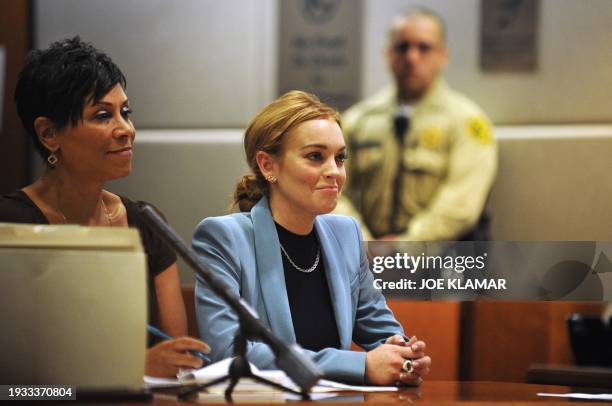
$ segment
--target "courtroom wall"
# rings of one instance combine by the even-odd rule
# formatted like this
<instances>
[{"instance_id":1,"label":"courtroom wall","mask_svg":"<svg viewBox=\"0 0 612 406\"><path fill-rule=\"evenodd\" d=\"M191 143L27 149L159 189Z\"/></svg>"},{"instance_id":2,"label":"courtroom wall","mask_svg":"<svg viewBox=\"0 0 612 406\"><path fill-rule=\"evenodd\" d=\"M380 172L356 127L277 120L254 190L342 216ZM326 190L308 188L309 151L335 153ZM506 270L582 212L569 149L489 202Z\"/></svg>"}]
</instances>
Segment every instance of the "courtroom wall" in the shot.
<instances>
[{"instance_id":1,"label":"courtroom wall","mask_svg":"<svg viewBox=\"0 0 612 406\"><path fill-rule=\"evenodd\" d=\"M236 0L225 2L210 0L108 0L102 1L53 0L35 2L35 44L45 46L51 41L77 33L108 52L122 68L128 77L128 93L135 110L135 122L139 128L212 128L243 127L259 108L275 97L278 43L278 0ZM558 123L612 123L612 111L609 107L609 92L612 87L612 55L608 46L612 41L612 2L608 0L541 0L537 35L538 67L534 73L482 73L479 67L479 42L480 0L429 0L421 1L437 11L447 20L451 59L446 75L451 83L483 106L497 124ZM362 43L362 64L360 89L363 96L372 94L389 80L383 54L388 22L393 14L417 2L410 0L363 0Z\"/></svg>"}]
</instances>

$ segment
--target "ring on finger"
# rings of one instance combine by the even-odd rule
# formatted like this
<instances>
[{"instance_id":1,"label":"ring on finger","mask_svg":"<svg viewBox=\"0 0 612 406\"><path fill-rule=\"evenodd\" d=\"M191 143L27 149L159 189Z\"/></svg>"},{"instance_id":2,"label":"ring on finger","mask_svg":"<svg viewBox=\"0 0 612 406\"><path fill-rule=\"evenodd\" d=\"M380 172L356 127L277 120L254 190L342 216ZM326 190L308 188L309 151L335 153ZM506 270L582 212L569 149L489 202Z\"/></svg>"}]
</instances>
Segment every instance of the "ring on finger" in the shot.
<instances>
[{"instance_id":1,"label":"ring on finger","mask_svg":"<svg viewBox=\"0 0 612 406\"><path fill-rule=\"evenodd\" d=\"M403 364L401 371L408 373L412 373L414 369L413 367L412 360L408 359L406 359Z\"/></svg>"}]
</instances>

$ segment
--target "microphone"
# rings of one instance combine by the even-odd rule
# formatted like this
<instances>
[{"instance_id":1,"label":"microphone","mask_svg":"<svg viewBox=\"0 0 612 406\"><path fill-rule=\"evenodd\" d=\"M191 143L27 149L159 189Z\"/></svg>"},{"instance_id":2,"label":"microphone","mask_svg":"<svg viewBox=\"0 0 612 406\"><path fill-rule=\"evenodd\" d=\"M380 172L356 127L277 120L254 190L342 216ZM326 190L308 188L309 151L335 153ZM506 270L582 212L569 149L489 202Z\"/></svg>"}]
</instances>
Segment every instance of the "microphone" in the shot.
<instances>
[{"instance_id":1,"label":"microphone","mask_svg":"<svg viewBox=\"0 0 612 406\"><path fill-rule=\"evenodd\" d=\"M253 310L236 294L230 289L225 282L205 265L191 248L187 247L180 237L159 215L151 206L144 203L139 203L139 211L158 236L172 247L176 252L193 270L198 272L209 285L211 289L225 301L238 315L241 329L248 334L248 338L259 338L271 348L276 357L276 364L304 391L308 391L323 376L322 372L310 357L306 355L298 345L290 345L273 334L257 317Z\"/></svg>"},{"instance_id":2,"label":"microphone","mask_svg":"<svg viewBox=\"0 0 612 406\"><path fill-rule=\"evenodd\" d=\"M400 153L397 170L393 184L393 191L391 208L391 212L389 220L389 228L393 234L402 234L405 230L405 226L398 225L398 218L400 211L401 201L403 194L403 188L404 154L405 135L410 125L410 115L412 108L409 104L399 104L393 119L395 137L399 145Z\"/></svg>"},{"instance_id":3,"label":"microphone","mask_svg":"<svg viewBox=\"0 0 612 406\"><path fill-rule=\"evenodd\" d=\"M404 104L400 104L397 109L393 119L394 129L394 133L396 138L401 145L405 144L404 143L404 138L410 124L410 115L412 108L408 105Z\"/></svg>"}]
</instances>

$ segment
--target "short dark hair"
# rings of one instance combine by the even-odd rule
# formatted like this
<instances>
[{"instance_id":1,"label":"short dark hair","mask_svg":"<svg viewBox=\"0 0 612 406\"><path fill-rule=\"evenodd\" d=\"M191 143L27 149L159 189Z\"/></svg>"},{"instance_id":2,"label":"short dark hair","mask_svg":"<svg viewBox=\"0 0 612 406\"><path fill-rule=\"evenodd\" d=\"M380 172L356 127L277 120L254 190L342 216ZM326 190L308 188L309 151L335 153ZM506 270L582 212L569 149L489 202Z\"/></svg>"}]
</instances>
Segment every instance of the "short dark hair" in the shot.
<instances>
[{"instance_id":1,"label":"short dark hair","mask_svg":"<svg viewBox=\"0 0 612 406\"><path fill-rule=\"evenodd\" d=\"M398 19L405 20L417 17L424 17L429 18L436 22L439 28L440 32L440 38L442 43L446 43L446 33L447 31L446 24L443 18L436 12L434 10L424 6L414 6L406 9L400 14L394 18L389 31L389 37L391 38L396 28L395 24Z\"/></svg>"},{"instance_id":2,"label":"short dark hair","mask_svg":"<svg viewBox=\"0 0 612 406\"><path fill-rule=\"evenodd\" d=\"M69 123L75 125L82 120L84 107L90 100L95 104L118 83L125 89L127 80L121 71L106 54L96 49L92 44L82 41L79 36L52 43L48 48L41 50L34 50L28 53L16 84L14 99L23 126L31 138L37 151L46 159L50 153L39 140L34 128L34 120L40 116L49 118L60 131Z\"/></svg>"}]
</instances>

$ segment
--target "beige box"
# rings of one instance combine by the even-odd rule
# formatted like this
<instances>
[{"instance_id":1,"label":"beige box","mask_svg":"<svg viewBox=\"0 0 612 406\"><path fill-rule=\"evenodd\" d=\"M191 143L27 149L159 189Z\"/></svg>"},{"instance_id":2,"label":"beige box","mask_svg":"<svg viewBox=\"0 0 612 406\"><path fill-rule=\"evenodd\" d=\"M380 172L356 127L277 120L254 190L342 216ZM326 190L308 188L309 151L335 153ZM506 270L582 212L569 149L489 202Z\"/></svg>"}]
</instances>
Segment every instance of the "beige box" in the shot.
<instances>
[{"instance_id":1,"label":"beige box","mask_svg":"<svg viewBox=\"0 0 612 406\"><path fill-rule=\"evenodd\" d=\"M79 388L142 388L145 362L147 305L146 260L137 230L124 228L0 224L0 376L0 384L52 384L75 385Z\"/></svg>"}]
</instances>

